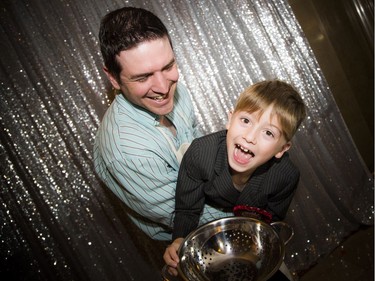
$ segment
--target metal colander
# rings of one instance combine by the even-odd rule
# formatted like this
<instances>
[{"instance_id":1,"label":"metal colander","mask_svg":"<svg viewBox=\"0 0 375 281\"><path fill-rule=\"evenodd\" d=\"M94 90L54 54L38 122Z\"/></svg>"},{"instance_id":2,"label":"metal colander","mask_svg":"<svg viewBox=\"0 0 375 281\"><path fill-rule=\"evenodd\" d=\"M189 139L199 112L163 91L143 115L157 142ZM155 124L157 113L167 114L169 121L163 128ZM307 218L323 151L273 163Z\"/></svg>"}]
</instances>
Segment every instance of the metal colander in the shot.
<instances>
[{"instance_id":1,"label":"metal colander","mask_svg":"<svg viewBox=\"0 0 375 281\"><path fill-rule=\"evenodd\" d=\"M277 222L270 225L261 221L247 217L228 217L208 223L200 227L188 235L184 240L178 252L180 260L178 267L179 274L184 280L193 281L191 280L240 281L255 281L266 280L272 276L279 268L284 257L284 241L282 241L272 225L281 223Z\"/></svg>"}]
</instances>

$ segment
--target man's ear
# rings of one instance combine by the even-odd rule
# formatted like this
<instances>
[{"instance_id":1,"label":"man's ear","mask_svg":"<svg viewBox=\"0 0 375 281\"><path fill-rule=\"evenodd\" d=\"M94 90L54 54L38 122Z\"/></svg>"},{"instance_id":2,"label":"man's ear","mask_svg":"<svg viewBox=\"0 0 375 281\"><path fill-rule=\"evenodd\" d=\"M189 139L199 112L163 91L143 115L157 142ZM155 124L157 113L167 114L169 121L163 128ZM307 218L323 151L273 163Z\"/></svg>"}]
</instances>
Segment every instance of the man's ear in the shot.
<instances>
[{"instance_id":1,"label":"man's ear","mask_svg":"<svg viewBox=\"0 0 375 281\"><path fill-rule=\"evenodd\" d=\"M289 150L292 144L291 142L287 142L287 143L283 145L282 150L275 155L276 158L281 158L286 151Z\"/></svg>"},{"instance_id":2,"label":"man's ear","mask_svg":"<svg viewBox=\"0 0 375 281\"><path fill-rule=\"evenodd\" d=\"M106 67L103 67L103 69L105 73L112 85L116 90L120 90L120 86L115 77L110 73Z\"/></svg>"},{"instance_id":3,"label":"man's ear","mask_svg":"<svg viewBox=\"0 0 375 281\"><path fill-rule=\"evenodd\" d=\"M226 124L226 128L228 131L230 123L233 112L231 111L229 111L228 114L228 120Z\"/></svg>"}]
</instances>

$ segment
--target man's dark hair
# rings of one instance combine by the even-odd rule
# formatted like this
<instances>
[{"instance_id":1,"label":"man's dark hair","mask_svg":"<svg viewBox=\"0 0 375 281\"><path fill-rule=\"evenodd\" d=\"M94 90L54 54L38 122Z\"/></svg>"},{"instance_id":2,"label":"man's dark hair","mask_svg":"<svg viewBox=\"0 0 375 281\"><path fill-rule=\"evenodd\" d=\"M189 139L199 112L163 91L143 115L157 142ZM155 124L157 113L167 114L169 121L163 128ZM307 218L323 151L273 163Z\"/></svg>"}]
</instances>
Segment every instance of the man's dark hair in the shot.
<instances>
[{"instance_id":1,"label":"man's dark hair","mask_svg":"<svg viewBox=\"0 0 375 281\"><path fill-rule=\"evenodd\" d=\"M115 57L122 51L130 49L145 41L149 41L165 37L166 36L171 44L171 41L167 29L159 18L151 12L141 8L129 7L126 7L112 11L105 16L100 23L99 38L101 51L105 65L108 70L116 79L120 83L120 79L121 67Z\"/></svg>"}]
</instances>

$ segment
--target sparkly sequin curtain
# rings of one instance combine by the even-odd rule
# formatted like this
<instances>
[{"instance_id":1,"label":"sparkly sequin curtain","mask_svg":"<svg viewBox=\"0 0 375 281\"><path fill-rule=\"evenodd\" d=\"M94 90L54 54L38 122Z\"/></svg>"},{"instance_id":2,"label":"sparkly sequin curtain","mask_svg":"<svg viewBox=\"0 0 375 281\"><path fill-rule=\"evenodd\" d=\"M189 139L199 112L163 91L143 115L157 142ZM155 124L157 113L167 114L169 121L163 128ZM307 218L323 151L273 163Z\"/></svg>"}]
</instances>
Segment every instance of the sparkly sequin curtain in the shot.
<instances>
[{"instance_id":1,"label":"sparkly sequin curtain","mask_svg":"<svg viewBox=\"0 0 375 281\"><path fill-rule=\"evenodd\" d=\"M110 10L127 5L131 5L147 8L159 15L170 29L183 81L190 89L202 130L207 133L224 128L228 111L232 108L239 93L251 83L267 78L277 78L289 81L301 92L309 108L308 117L297 134L291 154L302 173L300 185L286 220L295 228L295 236L286 249L286 262L294 273L308 268L321 256L332 250L350 233L363 224L373 224L373 205L372 180L354 145L317 62L286 0L265 1L261 0L235 1L175 1L53 0L2 0L0 4L0 34L1 38L0 73L1 106L0 111L0 163L1 169L0 226L1 276L9 276L10 280L157 280L158 268L146 258L153 246L136 242L138 235L127 220L123 206L101 183L94 173L92 162L92 148L97 127L108 105L110 88L102 71L97 36L100 18Z\"/></svg>"}]
</instances>

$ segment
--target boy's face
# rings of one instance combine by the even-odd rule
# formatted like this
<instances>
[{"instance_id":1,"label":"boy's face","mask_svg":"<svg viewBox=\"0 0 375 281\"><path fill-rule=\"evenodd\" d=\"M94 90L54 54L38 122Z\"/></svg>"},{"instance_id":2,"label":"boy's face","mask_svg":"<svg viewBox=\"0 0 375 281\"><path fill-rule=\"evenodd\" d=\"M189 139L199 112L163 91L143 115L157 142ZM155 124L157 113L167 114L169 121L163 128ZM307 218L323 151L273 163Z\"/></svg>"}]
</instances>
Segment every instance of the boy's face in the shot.
<instances>
[{"instance_id":1,"label":"boy's face","mask_svg":"<svg viewBox=\"0 0 375 281\"><path fill-rule=\"evenodd\" d=\"M173 50L167 37L164 38L143 42L134 48L122 52L116 57L122 68L120 75L120 83L105 69L104 69L114 88L120 90L129 101L157 115L166 115L172 111L174 104L174 95L179 75Z\"/></svg>"},{"instance_id":2,"label":"boy's face","mask_svg":"<svg viewBox=\"0 0 375 281\"><path fill-rule=\"evenodd\" d=\"M291 143L286 141L282 133L281 127L276 116L271 114L272 112L272 105L260 116L258 111L251 114L245 111L239 111L229 115L229 119L227 125L227 141L228 161L233 172L249 174L255 171L255 169L265 163L273 157L279 158L290 148Z\"/></svg>"}]
</instances>

